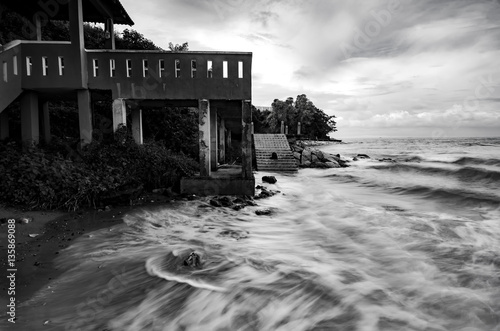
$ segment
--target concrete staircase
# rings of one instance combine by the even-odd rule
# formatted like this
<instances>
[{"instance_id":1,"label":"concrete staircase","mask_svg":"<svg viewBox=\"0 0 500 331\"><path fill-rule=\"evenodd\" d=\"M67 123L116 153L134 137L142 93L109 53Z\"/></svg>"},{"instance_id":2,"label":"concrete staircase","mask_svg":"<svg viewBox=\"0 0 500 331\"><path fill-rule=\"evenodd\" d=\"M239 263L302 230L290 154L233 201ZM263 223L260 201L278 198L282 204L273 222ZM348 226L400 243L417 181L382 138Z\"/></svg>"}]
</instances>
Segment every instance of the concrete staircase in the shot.
<instances>
[{"instance_id":1,"label":"concrete staircase","mask_svg":"<svg viewBox=\"0 0 500 331\"><path fill-rule=\"evenodd\" d=\"M284 134L254 134L253 136L257 168L258 171L283 172L292 172L297 171L297 165L294 157L286 137ZM271 159L273 151L277 155L277 159Z\"/></svg>"}]
</instances>

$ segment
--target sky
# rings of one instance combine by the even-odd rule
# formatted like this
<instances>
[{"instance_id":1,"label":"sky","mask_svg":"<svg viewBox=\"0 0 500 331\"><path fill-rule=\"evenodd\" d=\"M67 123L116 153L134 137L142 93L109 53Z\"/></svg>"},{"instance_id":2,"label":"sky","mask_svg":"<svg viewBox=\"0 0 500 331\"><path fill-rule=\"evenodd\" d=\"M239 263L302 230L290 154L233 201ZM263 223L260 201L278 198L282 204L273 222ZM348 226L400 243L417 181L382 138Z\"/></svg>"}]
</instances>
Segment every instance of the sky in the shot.
<instances>
[{"instance_id":1,"label":"sky","mask_svg":"<svg viewBox=\"0 0 500 331\"><path fill-rule=\"evenodd\" d=\"M338 131L332 136L336 138L367 137L423 137L500 136L500 0L253 0L120 0L135 23L133 28L162 48L168 49L168 42L179 43L189 42L190 51L241 51L253 53L252 74L253 90L252 103L256 106L270 106L274 99L284 99L304 93L319 108L336 117Z\"/></svg>"}]
</instances>

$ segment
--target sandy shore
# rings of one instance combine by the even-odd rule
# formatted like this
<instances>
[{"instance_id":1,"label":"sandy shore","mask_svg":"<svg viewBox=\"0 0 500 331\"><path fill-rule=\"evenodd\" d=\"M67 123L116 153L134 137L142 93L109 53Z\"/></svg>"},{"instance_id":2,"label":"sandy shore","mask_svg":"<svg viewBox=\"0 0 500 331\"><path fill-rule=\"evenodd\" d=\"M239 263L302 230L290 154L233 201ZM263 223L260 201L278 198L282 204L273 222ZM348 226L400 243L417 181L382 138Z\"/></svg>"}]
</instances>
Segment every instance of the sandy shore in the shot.
<instances>
[{"instance_id":1,"label":"sandy shore","mask_svg":"<svg viewBox=\"0 0 500 331\"><path fill-rule=\"evenodd\" d=\"M65 271L57 268L53 262L58 255L60 251L71 245L75 239L90 232L104 228L108 228L123 222L122 218L124 214L147 207L157 206L165 203L169 200L162 196L148 197L147 203L139 206L124 206L113 208L107 211L98 211L91 209L75 212L24 211L17 209L0 206L0 217L3 221L0 227L0 248L1 252L0 261L4 274L7 269L7 224L4 220L16 218L16 300L18 304L30 299L34 294L51 280L56 278ZM2 292L0 304L6 303L8 298L7 294L8 282L5 274L0 281ZM28 218L32 220L28 223L18 222L21 218Z\"/></svg>"}]
</instances>

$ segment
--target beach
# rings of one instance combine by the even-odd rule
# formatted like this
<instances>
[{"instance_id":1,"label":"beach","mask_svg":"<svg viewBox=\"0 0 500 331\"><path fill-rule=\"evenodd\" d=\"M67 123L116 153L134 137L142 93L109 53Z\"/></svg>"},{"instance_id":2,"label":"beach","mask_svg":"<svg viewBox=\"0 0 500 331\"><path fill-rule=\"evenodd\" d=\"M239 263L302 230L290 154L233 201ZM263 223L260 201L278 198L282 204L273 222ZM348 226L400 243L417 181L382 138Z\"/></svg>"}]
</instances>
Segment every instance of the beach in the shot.
<instances>
[{"instance_id":1,"label":"beach","mask_svg":"<svg viewBox=\"0 0 500 331\"><path fill-rule=\"evenodd\" d=\"M257 184L280 193L237 211L230 208L212 206L209 198L164 202L153 205L84 214L66 214L46 223L45 234L29 240L25 255L34 254L55 258L48 267L52 272L30 274L42 283L27 287L18 306L18 328L36 330L237 330L500 330L500 259L500 198L496 189L500 178L499 139L377 139L321 146L322 151L340 155L350 160L350 167L330 169L301 169L297 174L276 174L256 172ZM47 246L47 252L33 250L38 241L49 240L66 247ZM276 184L262 183L261 176L276 175ZM193 253L200 258L200 263L192 265L185 263ZM354 161L359 153L369 156Z\"/></svg>"}]
</instances>

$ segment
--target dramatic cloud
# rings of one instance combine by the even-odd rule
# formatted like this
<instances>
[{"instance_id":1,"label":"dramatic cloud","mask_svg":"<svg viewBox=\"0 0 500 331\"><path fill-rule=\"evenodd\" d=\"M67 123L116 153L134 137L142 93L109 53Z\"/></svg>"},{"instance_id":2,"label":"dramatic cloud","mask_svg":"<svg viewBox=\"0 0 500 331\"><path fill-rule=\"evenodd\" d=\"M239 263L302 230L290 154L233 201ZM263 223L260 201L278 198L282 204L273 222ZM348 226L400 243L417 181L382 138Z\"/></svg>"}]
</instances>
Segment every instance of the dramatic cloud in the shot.
<instances>
[{"instance_id":1,"label":"dramatic cloud","mask_svg":"<svg viewBox=\"0 0 500 331\"><path fill-rule=\"evenodd\" d=\"M167 48L169 42L180 43L188 41L192 50L219 50L250 51L254 53L253 74L254 91L253 100L254 105L269 106L275 98L284 98L304 93L321 108L338 117L339 136L368 135L422 135L423 128L442 129L456 136L459 132L476 135L500 134L500 2L495 0L421 0L351 0L347 1L315 0L261 0L255 1L233 0L152 0L140 3L129 0L121 0L136 23L135 28L162 47Z\"/></svg>"}]
</instances>

